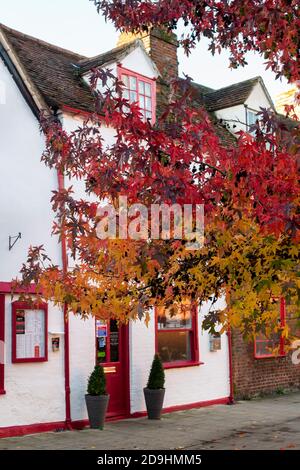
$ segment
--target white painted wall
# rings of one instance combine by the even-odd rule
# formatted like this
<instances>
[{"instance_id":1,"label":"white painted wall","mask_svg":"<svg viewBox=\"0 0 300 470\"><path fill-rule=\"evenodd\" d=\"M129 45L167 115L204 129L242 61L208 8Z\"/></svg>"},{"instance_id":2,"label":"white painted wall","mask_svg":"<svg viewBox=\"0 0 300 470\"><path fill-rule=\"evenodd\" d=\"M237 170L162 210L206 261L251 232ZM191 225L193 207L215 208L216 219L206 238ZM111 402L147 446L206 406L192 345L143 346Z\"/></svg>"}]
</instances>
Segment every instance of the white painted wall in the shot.
<instances>
[{"instance_id":1,"label":"white painted wall","mask_svg":"<svg viewBox=\"0 0 300 470\"><path fill-rule=\"evenodd\" d=\"M0 105L0 243L0 281L9 281L17 275L22 264L26 259L28 249L30 245L39 245L44 244L47 251L55 263L59 263L61 251L56 238L51 236L53 217L50 201L52 196L51 191L57 188L57 179L55 171L50 171L40 160L44 146L44 140L39 130L39 125L4 64L0 59L0 80L5 83L5 103ZM13 250L9 251L8 246L9 235L16 236L21 231L22 239L18 241Z\"/></svg>"},{"instance_id":2,"label":"white painted wall","mask_svg":"<svg viewBox=\"0 0 300 470\"><path fill-rule=\"evenodd\" d=\"M5 336L6 340L5 349L5 385L6 395L0 395L0 427L24 425L64 421L65 417L64 367L64 336L60 334L60 346L59 351L53 353L51 341L52 336L48 334L48 362L24 363L12 363L11 358L12 345L11 344L11 295L5 295ZM52 305L49 305L48 322L48 330L54 332L59 332L63 331L63 317L61 311Z\"/></svg>"},{"instance_id":3,"label":"white painted wall","mask_svg":"<svg viewBox=\"0 0 300 470\"><path fill-rule=\"evenodd\" d=\"M231 107L222 109L215 112L218 119L223 119L226 123L229 130L234 134L241 130L246 131L246 125L245 127L246 119L245 109L244 105L238 105Z\"/></svg>"},{"instance_id":4,"label":"white painted wall","mask_svg":"<svg viewBox=\"0 0 300 470\"><path fill-rule=\"evenodd\" d=\"M0 81L5 91L4 99L0 104L0 270L0 281L9 282L17 275L22 264L26 259L28 246L43 244L55 263L60 263L61 250L55 238L51 236L53 216L50 203L51 191L57 187L56 173L48 169L40 162L44 141L40 133L38 123L2 61L0 59ZM60 351L52 353L51 338L49 334L49 362L41 363L11 364L11 297L7 294L5 309L6 340L5 395L0 395L0 427L56 421L63 421L65 414L63 356L63 335L61 339ZM63 331L63 313L53 306L49 306L49 331ZM19 231L23 235L11 252L8 249L8 237L16 235Z\"/></svg>"},{"instance_id":5,"label":"white painted wall","mask_svg":"<svg viewBox=\"0 0 300 470\"><path fill-rule=\"evenodd\" d=\"M87 381L94 367L96 354L95 349L95 319L92 317L86 320L82 320L81 317L71 314L69 323L70 341L70 383L71 393L70 397L71 403L71 414L72 420L79 420L86 419L87 415L85 401L85 395L87 392Z\"/></svg>"},{"instance_id":6,"label":"white painted wall","mask_svg":"<svg viewBox=\"0 0 300 470\"><path fill-rule=\"evenodd\" d=\"M210 352L209 347L209 334L201 328L203 317L208 311L210 304L208 303L202 307L198 317L199 333L199 343L200 361L205 363L197 366L166 369L165 376L166 374L164 407L175 406L194 403L228 397L230 392L229 371L228 340L226 333L221 336L221 351ZM155 351L155 329L154 314L152 314L150 323L147 328L143 322L137 321L131 324L130 333L130 359L131 413L146 411L143 393L143 388L146 386L152 361ZM214 306L215 309L224 308L224 300L220 299Z\"/></svg>"}]
</instances>

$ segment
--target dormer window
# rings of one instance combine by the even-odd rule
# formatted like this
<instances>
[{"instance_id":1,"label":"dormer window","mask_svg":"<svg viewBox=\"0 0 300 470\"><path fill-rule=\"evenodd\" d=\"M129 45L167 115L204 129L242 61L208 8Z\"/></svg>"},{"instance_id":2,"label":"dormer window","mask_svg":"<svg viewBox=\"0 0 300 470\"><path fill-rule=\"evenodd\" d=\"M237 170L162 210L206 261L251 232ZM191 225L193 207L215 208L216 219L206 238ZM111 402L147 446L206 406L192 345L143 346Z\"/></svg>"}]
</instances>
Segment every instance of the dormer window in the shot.
<instances>
[{"instance_id":1,"label":"dormer window","mask_svg":"<svg viewBox=\"0 0 300 470\"><path fill-rule=\"evenodd\" d=\"M144 120L150 119L151 123L155 123L155 108L156 88L154 79L150 79L141 75L128 70L121 67L119 67L119 72L118 74L120 79L124 85L123 96L126 99L131 103L138 102Z\"/></svg>"}]
</instances>

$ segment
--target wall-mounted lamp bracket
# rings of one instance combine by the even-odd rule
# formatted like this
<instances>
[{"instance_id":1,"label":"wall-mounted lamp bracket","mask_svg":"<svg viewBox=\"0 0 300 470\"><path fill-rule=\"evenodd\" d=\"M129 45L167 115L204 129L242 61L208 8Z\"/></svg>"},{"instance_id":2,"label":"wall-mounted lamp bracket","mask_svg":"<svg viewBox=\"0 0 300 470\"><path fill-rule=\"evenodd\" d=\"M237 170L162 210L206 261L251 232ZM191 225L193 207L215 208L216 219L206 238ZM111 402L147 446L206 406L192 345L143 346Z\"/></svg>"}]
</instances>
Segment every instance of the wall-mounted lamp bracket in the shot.
<instances>
[{"instance_id":1,"label":"wall-mounted lamp bracket","mask_svg":"<svg viewBox=\"0 0 300 470\"><path fill-rule=\"evenodd\" d=\"M10 252L15 245L20 238L21 240L21 233L19 232L20 233L16 236L9 236L9 250Z\"/></svg>"}]
</instances>

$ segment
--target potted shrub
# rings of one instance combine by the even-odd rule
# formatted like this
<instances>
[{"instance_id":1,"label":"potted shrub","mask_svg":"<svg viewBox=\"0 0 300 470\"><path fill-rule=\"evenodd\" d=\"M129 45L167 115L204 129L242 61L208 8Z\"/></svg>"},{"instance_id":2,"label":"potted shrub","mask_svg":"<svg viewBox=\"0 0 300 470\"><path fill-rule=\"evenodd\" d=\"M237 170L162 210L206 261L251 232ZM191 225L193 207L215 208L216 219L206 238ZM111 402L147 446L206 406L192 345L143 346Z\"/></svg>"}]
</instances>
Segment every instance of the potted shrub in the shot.
<instances>
[{"instance_id":1,"label":"potted shrub","mask_svg":"<svg viewBox=\"0 0 300 470\"><path fill-rule=\"evenodd\" d=\"M90 425L91 429L103 429L105 418L109 400L109 396L106 391L106 379L103 367L100 365L96 365L88 380L87 394L85 396L86 403Z\"/></svg>"},{"instance_id":2,"label":"potted shrub","mask_svg":"<svg viewBox=\"0 0 300 470\"><path fill-rule=\"evenodd\" d=\"M161 419L161 410L162 410L165 392L164 384L165 382L165 375L163 365L159 355L156 354L154 357L151 368L147 385L144 389L144 393L148 416L149 419Z\"/></svg>"}]
</instances>

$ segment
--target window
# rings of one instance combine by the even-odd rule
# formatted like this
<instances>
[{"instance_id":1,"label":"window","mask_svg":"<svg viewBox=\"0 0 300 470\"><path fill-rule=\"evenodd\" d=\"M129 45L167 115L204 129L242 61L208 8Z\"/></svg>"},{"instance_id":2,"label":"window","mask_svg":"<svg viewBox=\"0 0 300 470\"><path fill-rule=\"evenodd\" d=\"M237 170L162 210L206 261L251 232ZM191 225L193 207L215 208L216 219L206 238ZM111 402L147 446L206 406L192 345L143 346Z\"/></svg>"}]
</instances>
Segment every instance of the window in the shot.
<instances>
[{"instance_id":1,"label":"window","mask_svg":"<svg viewBox=\"0 0 300 470\"><path fill-rule=\"evenodd\" d=\"M97 359L97 363L114 363L120 361L120 353L119 349L120 345L120 336L119 327L117 321L113 319L109 321L101 320L96 320L96 343Z\"/></svg>"},{"instance_id":2,"label":"window","mask_svg":"<svg viewBox=\"0 0 300 470\"><path fill-rule=\"evenodd\" d=\"M5 350L4 344L5 340L5 296L4 294L0 294L0 395L5 393L4 386L4 370L5 356L4 358Z\"/></svg>"},{"instance_id":3,"label":"window","mask_svg":"<svg viewBox=\"0 0 300 470\"><path fill-rule=\"evenodd\" d=\"M47 304L34 304L32 305L26 302L17 302L12 303L12 363L29 362L42 362L48 360L47 333Z\"/></svg>"},{"instance_id":4,"label":"window","mask_svg":"<svg viewBox=\"0 0 300 470\"><path fill-rule=\"evenodd\" d=\"M135 73L119 67L119 77L124 85L123 96L126 99L131 103L138 102L144 120L150 119L153 124L155 121L155 97L156 91L155 80L152 80Z\"/></svg>"},{"instance_id":5,"label":"window","mask_svg":"<svg viewBox=\"0 0 300 470\"><path fill-rule=\"evenodd\" d=\"M254 125L255 125L258 119L257 112L252 110L246 109L246 116L247 130L249 131L250 128ZM250 134L255 134L255 131L251 131Z\"/></svg>"},{"instance_id":6,"label":"window","mask_svg":"<svg viewBox=\"0 0 300 470\"><path fill-rule=\"evenodd\" d=\"M255 358L264 358L281 356L285 356L284 343L284 339L279 331L278 333L275 332L268 338L262 334L258 335L255 339L254 344L254 354ZM274 299L274 301L278 306L279 315L278 318L281 327L284 327L285 323L286 316L285 299Z\"/></svg>"},{"instance_id":7,"label":"window","mask_svg":"<svg viewBox=\"0 0 300 470\"><path fill-rule=\"evenodd\" d=\"M172 367L177 367L191 365L199 365L198 335L197 328L197 310L196 306L189 303L183 303L179 305L175 304L168 308L164 307L156 307L156 314L157 333L156 344L156 350L161 358L165 368Z\"/></svg>"}]
</instances>

